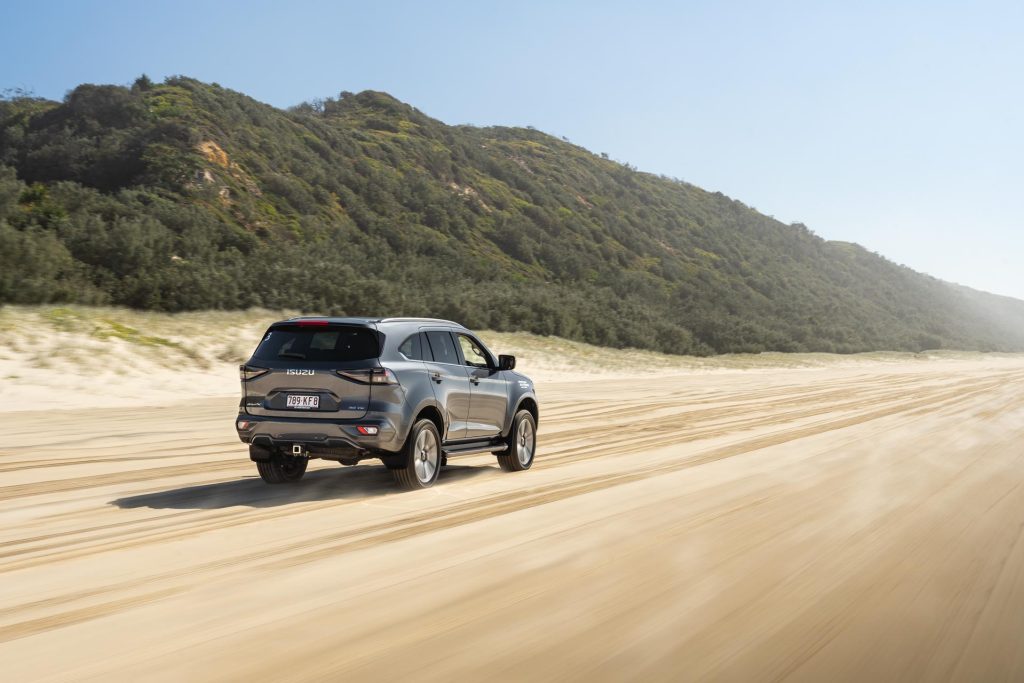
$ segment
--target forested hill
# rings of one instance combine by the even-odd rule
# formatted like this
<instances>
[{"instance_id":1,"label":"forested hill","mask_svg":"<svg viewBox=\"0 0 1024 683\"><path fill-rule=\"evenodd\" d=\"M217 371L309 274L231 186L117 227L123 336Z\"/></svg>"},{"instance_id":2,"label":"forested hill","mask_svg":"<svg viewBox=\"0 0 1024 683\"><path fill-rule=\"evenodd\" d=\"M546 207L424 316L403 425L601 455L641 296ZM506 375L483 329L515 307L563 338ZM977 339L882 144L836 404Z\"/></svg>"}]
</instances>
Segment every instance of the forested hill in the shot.
<instances>
[{"instance_id":1,"label":"forested hill","mask_svg":"<svg viewBox=\"0 0 1024 683\"><path fill-rule=\"evenodd\" d=\"M81 85L59 103L24 96L0 100L0 303L105 303L160 310L263 307L340 314L439 316L494 330L522 329L603 344L692 353L772 350L849 352L882 349L1024 350L1024 303L954 286L894 264L854 244L824 241L802 225L784 225L736 201L685 183L646 174L532 129L448 126L381 92L350 93L283 111L218 86L176 76L157 85L142 77L132 87Z\"/></svg>"}]
</instances>

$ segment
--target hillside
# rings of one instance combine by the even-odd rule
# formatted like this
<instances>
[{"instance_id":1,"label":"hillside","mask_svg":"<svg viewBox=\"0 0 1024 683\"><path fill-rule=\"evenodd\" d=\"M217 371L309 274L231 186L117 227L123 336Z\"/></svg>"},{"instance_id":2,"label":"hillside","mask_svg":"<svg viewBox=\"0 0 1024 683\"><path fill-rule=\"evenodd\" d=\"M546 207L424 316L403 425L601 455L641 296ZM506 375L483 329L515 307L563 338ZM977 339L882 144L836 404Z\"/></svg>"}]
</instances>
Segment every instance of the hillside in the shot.
<instances>
[{"instance_id":1,"label":"hillside","mask_svg":"<svg viewBox=\"0 0 1024 683\"><path fill-rule=\"evenodd\" d=\"M736 201L685 183L646 174L531 129L448 126L381 92L350 93L283 111L227 89L178 76L156 85L143 76L132 87L81 85L59 103L22 96L0 102L0 302L101 304L165 311L262 307L340 314L429 315L459 319L472 327L551 334L601 345L655 349L675 353L955 349L1024 350L1024 302L951 285L892 263L854 244L824 241L802 225L784 225Z\"/></svg>"}]
</instances>

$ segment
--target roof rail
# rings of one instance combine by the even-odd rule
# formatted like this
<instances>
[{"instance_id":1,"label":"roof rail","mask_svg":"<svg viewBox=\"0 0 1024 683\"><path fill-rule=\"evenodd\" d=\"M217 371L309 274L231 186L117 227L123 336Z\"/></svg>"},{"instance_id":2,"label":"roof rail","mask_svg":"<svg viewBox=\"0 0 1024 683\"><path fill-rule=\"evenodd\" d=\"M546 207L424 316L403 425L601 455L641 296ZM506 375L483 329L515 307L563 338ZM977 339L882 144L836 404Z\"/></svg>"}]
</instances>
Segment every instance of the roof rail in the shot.
<instances>
[{"instance_id":1,"label":"roof rail","mask_svg":"<svg viewBox=\"0 0 1024 683\"><path fill-rule=\"evenodd\" d=\"M465 327L460 323L444 319L417 317L394 317L392 318L383 318L377 321L381 323L404 322L419 322L445 324L452 325L458 327Z\"/></svg>"},{"instance_id":2,"label":"roof rail","mask_svg":"<svg viewBox=\"0 0 1024 683\"><path fill-rule=\"evenodd\" d=\"M420 317L396 317L388 318L354 317L314 316L307 315L305 316L297 316L286 319L289 321L316 319L335 321L357 321L365 323L387 323L410 322L432 323L446 325L451 325L457 327L464 328L465 326L460 323L444 319Z\"/></svg>"}]
</instances>

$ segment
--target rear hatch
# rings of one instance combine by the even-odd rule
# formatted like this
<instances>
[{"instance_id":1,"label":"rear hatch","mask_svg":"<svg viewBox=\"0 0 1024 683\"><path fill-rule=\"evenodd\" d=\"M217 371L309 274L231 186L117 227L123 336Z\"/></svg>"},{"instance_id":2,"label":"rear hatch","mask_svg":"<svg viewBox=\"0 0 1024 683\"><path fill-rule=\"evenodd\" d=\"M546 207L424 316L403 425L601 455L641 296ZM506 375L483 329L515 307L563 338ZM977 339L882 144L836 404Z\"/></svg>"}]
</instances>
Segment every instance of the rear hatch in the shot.
<instances>
[{"instance_id":1,"label":"rear hatch","mask_svg":"<svg viewBox=\"0 0 1024 683\"><path fill-rule=\"evenodd\" d=\"M271 327L249 361L241 367L245 412L257 416L323 419L357 419L366 414L370 399L369 372L377 367L381 344L380 334L374 328L313 320L275 324Z\"/></svg>"}]
</instances>

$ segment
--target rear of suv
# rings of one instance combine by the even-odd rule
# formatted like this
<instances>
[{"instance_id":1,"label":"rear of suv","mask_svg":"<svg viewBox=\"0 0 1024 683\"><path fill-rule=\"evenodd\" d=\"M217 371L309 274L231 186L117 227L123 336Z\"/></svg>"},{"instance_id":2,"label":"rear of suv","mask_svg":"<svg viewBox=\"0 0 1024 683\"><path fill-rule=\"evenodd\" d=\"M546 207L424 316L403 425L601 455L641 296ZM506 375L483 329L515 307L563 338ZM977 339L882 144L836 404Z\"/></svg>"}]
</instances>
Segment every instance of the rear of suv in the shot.
<instances>
[{"instance_id":1,"label":"rear of suv","mask_svg":"<svg viewBox=\"0 0 1024 683\"><path fill-rule=\"evenodd\" d=\"M242 394L236 428L263 480L275 484L298 481L304 474L310 458L334 460L349 466L366 459L380 459L404 489L431 487L450 456L486 452L495 454L503 471L521 471L531 468L536 448L538 404L532 381L515 371L515 356L494 356L473 332L452 321L415 318L384 319L302 317L272 323L251 358L240 367Z\"/></svg>"}]
</instances>

